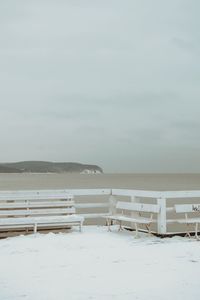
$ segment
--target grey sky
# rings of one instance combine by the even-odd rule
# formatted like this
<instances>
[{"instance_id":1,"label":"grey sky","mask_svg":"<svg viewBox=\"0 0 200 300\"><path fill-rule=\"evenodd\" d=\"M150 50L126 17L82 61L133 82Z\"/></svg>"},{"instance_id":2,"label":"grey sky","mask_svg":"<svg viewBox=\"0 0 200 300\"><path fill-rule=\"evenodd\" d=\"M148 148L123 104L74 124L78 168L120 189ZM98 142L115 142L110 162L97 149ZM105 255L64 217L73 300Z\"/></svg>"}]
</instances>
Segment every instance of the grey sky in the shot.
<instances>
[{"instance_id":1,"label":"grey sky","mask_svg":"<svg viewBox=\"0 0 200 300\"><path fill-rule=\"evenodd\" d=\"M0 0L0 122L1 152L0 161L41 160L64 161L74 161L98 164L107 172L200 172L200 37L199 0L89 0Z\"/></svg>"}]
</instances>

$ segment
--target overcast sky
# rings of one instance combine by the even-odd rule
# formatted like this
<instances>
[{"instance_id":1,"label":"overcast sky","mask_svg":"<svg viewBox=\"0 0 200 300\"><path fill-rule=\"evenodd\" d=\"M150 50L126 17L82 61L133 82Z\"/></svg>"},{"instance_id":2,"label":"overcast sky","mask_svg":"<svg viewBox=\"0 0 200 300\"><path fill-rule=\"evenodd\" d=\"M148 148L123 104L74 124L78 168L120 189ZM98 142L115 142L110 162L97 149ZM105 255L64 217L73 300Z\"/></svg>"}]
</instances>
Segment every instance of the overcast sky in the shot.
<instances>
[{"instance_id":1,"label":"overcast sky","mask_svg":"<svg viewBox=\"0 0 200 300\"><path fill-rule=\"evenodd\" d=\"M55 0L0 0L0 7L0 162L30 160L73 161L100 165L106 172L200 172L200 0L194 0Z\"/></svg>"}]
</instances>

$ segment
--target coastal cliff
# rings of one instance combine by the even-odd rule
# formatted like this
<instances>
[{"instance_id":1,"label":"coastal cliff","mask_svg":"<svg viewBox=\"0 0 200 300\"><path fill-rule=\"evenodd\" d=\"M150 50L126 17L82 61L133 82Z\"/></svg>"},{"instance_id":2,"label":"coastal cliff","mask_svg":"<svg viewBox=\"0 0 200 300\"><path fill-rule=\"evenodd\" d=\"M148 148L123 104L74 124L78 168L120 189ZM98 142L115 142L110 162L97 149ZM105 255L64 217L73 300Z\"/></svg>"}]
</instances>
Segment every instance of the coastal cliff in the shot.
<instances>
[{"instance_id":1,"label":"coastal cliff","mask_svg":"<svg viewBox=\"0 0 200 300\"><path fill-rule=\"evenodd\" d=\"M102 168L96 165L84 164L73 162L56 162L36 161L22 161L24 162L6 163L0 163L0 173L75 173L90 174L103 173L103 172Z\"/></svg>"}]
</instances>

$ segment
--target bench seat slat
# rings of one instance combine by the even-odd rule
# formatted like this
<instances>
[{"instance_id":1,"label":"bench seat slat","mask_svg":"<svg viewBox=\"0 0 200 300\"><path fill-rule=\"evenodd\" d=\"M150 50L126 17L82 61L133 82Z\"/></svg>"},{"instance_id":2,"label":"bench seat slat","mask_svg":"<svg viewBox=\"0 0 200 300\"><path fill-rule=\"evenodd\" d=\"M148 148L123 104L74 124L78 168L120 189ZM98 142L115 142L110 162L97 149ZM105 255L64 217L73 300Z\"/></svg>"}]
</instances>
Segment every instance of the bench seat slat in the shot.
<instances>
[{"instance_id":1,"label":"bench seat slat","mask_svg":"<svg viewBox=\"0 0 200 300\"><path fill-rule=\"evenodd\" d=\"M200 223L200 218L189 218L185 219L181 219L177 220L178 223L183 224L193 224Z\"/></svg>"},{"instance_id":2,"label":"bench seat slat","mask_svg":"<svg viewBox=\"0 0 200 300\"><path fill-rule=\"evenodd\" d=\"M81 222L77 221L72 221L74 222L69 222L45 223L43 224L41 223L36 226L39 228L43 228L48 229L65 227L65 228L67 227L71 228L71 226L80 226L81 224ZM27 229L25 228L33 229L35 224L31 224L31 223L29 224L16 224L12 225L0 226L0 232L5 231L11 230L12 228L12 231L18 229Z\"/></svg>"},{"instance_id":3,"label":"bench seat slat","mask_svg":"<svg viewBox=\"0 0 200 300\"><path fill-rule=\"evenodd\" d=\"M108 216L104 218L108 219L122 221L129 222L133 222L134 224L134 222L142 224L148 224L152 221L148 218L138 217L131 217L120 215L111 215L113 216Z\"/></svg>"},{"instance_id":4,"label":"bench seat slat","mask_svg":"<svg viewBox=\"0 0 200 300\"><path fill-rule=\"evenodd\" d=\"M82 216L74 214L74 215L63 216L59 216L33 217L25 218L27 217L21 218L4 218L0 219L0 225L1 227L5 226L9 226L13 225L15 228L15 225L35 224L45 224L64 223L79 222L83 222L84 218Z\"/></svg>"},{"instance_id":5,"label":"bench seat slat","mask_svg":"<svg viewBox=\"0 0 200 300\"><path fill-rule=\"evenodd\" d=\"M16 202L8 203L0 203L0 211L1 209L20 208L28 208L51 207L67 207L74 206L74 201L50 201L44 202L39 201L37 202L20 202L14 203Z\"/></svg>"},{"instance_id":6,"label":"bench seat slat","mask_svg":"<svg viewBox=\"0 0 200 300\"><path fill-rule=\"evenodd\" d=\"M0 210L0 217L5 216L23 216L36 215L40 215L65 214L74 214L75 212L75 208L73 207L69 208L65 208L55 209L37 209L19 210Z\"/></svg>"},{"instance_id":7,"label":"bench seat slat","mask_svg":"<svg viewBox=\"0 0 200 300\"><path fill-rule=\"evenodd\" d=\"M155 204L137 203L126 202L118 201L116 207L118 209L131 211L140 212L148 212L157 213L161 210L160 209L159 205Z\"/></svg>"},{"instance_id":8,"label":"bench seat slat","mask_svg":"<svg viewBox=\"0 0 200 300\"><path fill-rule=\"evenodd\" d=\"M175 205L175 211L178 213L183 213L196 212L200 212L200 204L177 204L179 205Z\"/></svg>"}]
</instances>

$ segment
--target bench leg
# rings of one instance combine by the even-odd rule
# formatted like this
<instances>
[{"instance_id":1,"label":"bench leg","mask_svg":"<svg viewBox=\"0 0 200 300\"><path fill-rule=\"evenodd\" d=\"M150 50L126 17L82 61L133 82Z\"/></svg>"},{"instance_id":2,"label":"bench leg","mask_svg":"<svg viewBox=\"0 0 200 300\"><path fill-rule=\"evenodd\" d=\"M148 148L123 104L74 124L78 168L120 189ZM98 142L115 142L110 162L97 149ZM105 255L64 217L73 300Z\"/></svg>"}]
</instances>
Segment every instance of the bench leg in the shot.
<instances>
[{"instance_id":1,"label":"bench leg","mask_svg":"<svg viewBox=\"0 0 200 300\"><path fill-rule=\"evenodd\" d=\"M34 224L34 234L38 233L37 232L37 224Z\"/></svg>"},{"instance_id":2,"label":"bench leg","mask_svg":"<svg viewBox=\"0 0 200 300\"><path fill-rule=\"evenodd\" d=\"M151 231L150 224L146 225L146 226L148 230L148 233L151 237Z\"/></svg>"},{"instance_id":3,"label":"bench leg","mask_svg":"<svg viewBox=\"0 0 200 300\"><path fill-rule=\"evenodd\" d=\"M108 231L111 232L111 228L110 225L111 227L111 222L112 220L109 221L109 219L106 219L106 223L108 227Z\"/></svg>"},{"instance_id":4,"label":"bench leg","mask_svg":"<svg viewBox=\"0 0 200 300\"><path fill-rule=\"evenodd\" d=\"M82 222L80 222L79 227L79 231L82 232Z\"/></svg>"},{"instance_id":5,"label":"bench leg","mask_svg":"<svg viewBox=\"0 0 200 300\"><path fill-rule=\"evenodd\" d=\"M106 222L105 226L108 227L109 226L109 222L107 218L106 217Z\"/></svg>"},{"instance_id":6,"label":"bench leg","mask_svg":"<svg viewBox=\"0 0 200 300\"><path fill-rule=\"evenodd\" d=\"M134 223L136 232L135 235L136 239L138 236L138 227L137 223Z\"/></svg>"},{"instance_id":7,"label":"bench leg","mask_svg":"<svg viewBox=\"0 0 200 300\"><path fill-rule=\"evenodd\" d=\"M118 231L123 231L122 222L123 221L119 220L119 227Z\"/></svg>"},{"instance_id":8,"label":"bench leg","mask_svg":"<svg viewBox=\"0 0 200 300\"><path fill-rule=\"evenodd\" d=\"M187 235L190 239L191 238L190 231L189 233L189 228L190 224L187 223L187 231L185 236L187 237Z\"/></svg>"},{"instance_id":9,"label":"bench leg","mask_svg":"<svg viewBox=\"0 0 200 300\"><path fill-rule=\"evenodd\" d=\"M105 224L106 228L108 226L108 222L106 218L106 222L105 220L106 223Z\"/></svg>"},{"instance_id":10,"label":"bench leg","mask_svg":"<svg viewBox=\"0 0 200 300\"><path fill-rule=\"evenodd\" d=\"M195 238L198 240L200 240L198 234L198 223L196 223L195 226Z\"/></svg>"}]
</instances>

